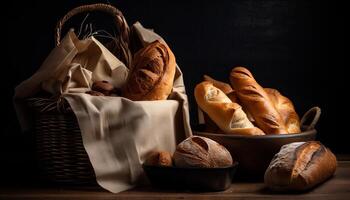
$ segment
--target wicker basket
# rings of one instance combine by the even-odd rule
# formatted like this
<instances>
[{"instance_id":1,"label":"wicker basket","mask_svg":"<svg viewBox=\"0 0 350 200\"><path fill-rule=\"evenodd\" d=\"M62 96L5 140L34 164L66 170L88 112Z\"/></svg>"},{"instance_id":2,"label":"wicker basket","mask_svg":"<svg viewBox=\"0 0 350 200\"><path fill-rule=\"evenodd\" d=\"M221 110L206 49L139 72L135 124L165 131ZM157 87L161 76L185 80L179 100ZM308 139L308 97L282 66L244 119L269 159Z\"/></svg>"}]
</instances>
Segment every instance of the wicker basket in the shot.
<instances>
[{"instance_id":1,"label":"wicker basket","mask_svg":"<svg viewBox=\"0 0 350 200\"><path fill-rule=\"evenodd\" d=\"M36 136L38 161L39 167L44 179L55 183L84 184L96 184L95 174L83 145L81 134L77 120L74 114L67 103L59 98L49 98L37 97L28 99L28 104L35 114L35 120L33 129ZM90 5L86 5L75 8L67 13L57 24L55 40L57 46L60 44L61 32L64 23L73 16L82 12L99 11L105 12L113 16L119 35L106 46L110 47L111 52L128 66L131 64L132 56L129 46L129 38L131 34L128 26L122 14L119 10L112 6L104 4L94 4Z\"/></svg>"}]
</instances>

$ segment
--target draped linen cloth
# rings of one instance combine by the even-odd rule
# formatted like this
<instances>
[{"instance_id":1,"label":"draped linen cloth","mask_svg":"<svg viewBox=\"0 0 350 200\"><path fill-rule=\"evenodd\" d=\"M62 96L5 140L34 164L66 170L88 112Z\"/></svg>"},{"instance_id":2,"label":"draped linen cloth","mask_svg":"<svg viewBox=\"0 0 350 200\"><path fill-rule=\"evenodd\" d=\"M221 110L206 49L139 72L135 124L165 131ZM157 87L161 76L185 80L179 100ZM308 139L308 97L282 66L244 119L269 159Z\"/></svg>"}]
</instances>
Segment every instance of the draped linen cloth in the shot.
<instances>
[{"instance_id":1,"label":"draped linen cloth","mask_svg":"<svg viewBox=\"0 0 350 200\"><path fill-rule=\"evenodd\" d=\"M23 130L31 128L31 115L25 104L25 99L35 96L39 91L43 90L54 95L58 95L67 100L77 118L81 132L84 146L94 170L98 184L111 192L116 193L132 188L144 180L142 164L150 152L160 150L174 152L177 144L187 137L192 135L189 117L189 107L182 74L179 67L177 67L172 92L167 100L153 101L134 101L118 96L93 96L84 93L90 89L93 81L107 80L119 89L125 84L129 71L122 62L111 53L97 40L93 37L83 40L77 38L73 31L69 31L58 47L54 48L36 73L16 87L15 91L14 102L18 117ZM132 25L144 45L157 40L165 42L162 38L151 30L145 28L138 22Z\"/></svg>"}]
</instances>

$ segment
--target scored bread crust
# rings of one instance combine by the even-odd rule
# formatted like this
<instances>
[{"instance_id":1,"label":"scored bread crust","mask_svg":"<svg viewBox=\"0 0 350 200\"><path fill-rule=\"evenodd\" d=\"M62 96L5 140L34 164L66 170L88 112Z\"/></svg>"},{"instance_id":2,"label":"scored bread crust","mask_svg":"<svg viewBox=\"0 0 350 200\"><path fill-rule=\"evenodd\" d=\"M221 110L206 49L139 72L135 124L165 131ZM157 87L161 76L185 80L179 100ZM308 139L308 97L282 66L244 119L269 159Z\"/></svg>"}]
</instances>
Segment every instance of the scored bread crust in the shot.
<instances>
[{"instance_id":1,"label":"scored bread crust","mask_svg":"<svg viewBox=\"0 0 350 200\"><path fill-rule=\"evenodd\" d=\"M175 152L173 156L175 166L180 167L197 167L206 168L223 167L227 167L233 165L233 160L231 155L229 151L225 147L214 141L208 138L199 136L192 136L181 142L177 147Z\"/></svg>"},{"instance_id":2,"label":"scored bread crust","mask_svg":"<svg viewBox=\"0 0 350 200\"><path fill-rule=\"evenodd\" d=\"M132 65L133 65L132 70L130 73L127 83L123 90L122 96L130 99L135 101L148 100L164 100L168 97L172 90L176 67L176 63L174 54L168 46L164 44L157 40L149 44L137 52L134 57Z\"/></svg>"},{"instance_id":3,"label":"scored bread crust","mask_svg":"<svg viewBox=\"0 0 350 200\"><path fill-rule=\"evenodd\" d=\"M211 77L207 75L204 75L203 77L204 81L208 81L212 83L214 86L218 88L226 94L228 94L232 92L233 91L232 87L228 84L227 83L216 80Z\"/></svg>"},{"instance_id":4,"label":"scored bread crust","mask_svg":"<svg viewBox=\"0 0 350 200\"><path fill-rule=\"evenodd\" d=\"M265 173L264 180L266 185L270 188L276 190L307 190L324 181L334 174L337 165L335 156L331 151L320 143L315 141L309 142L298 142L292 143L282 146L280 152L275 155Z\"/></svg>"},{"instance_id":5,"label":"scored bread crust","mask_svg":"<svg viewBox=\"0 0 350 200\"><path fill-rule=\"evenodd\" d=\"M207 81L204 81L195 87L195 98L198 105L216 124L224 133L229 134L254 135L264 135L263 131L253 125L249 120L239 104L233 102L219 89L215 87L212 83Z\"/></svg>"},{"instance_id":6,"label":"scored bread crust","mask_svg":"<svg viewBox=\"0 0 350 200\"><path fill-rule=\"evenodd\" d=\"M270 88L264 88L264 89L270 98L275 107L280 114L284 122L287 129L288 133L299 133L301 132L300 127L300 120L298 115L295 110L293 103L286 97L281 94L278 90Z\"/></svg>"},{"instance_id":7,"label":"scored bread crust","mask_svg":"<svg viewBox=\"0 0 350 200\"><path fill-rule=\"evenodd\" d=\"M285 126L283 119L277 111L269 97L265 91L256 81L250 71L243 67L236 67L231 71L230 76L230 81L232 86L236 92L238 97L240 101L253 117L255 122L259 128L263 130L267 134L287 134L288 132Z\"/></svg>"}]
</instances>

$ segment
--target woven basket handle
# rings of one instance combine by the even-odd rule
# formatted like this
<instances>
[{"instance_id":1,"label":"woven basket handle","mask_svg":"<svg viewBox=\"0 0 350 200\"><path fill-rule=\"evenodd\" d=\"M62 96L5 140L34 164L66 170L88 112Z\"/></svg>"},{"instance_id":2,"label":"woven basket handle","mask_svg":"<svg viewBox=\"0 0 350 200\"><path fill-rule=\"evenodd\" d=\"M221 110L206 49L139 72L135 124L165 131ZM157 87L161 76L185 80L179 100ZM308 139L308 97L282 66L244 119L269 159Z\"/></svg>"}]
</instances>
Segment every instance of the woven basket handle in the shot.
<instances>
[{"instance_id":1,"label":"woven basket handle","mask_svg":"<svg viewBox=\"0 0 350 200\"><path fill-rule=\"evenodd\" d=\"M319 120L321 113L321 109L318 107L314 107L310 109L303 115L303 116L300 123L302 127L303 126L306 126L307 127L306 130L310 130L313 129ZM305 122L310 120L311 119L312 119L310 124L309 125L305 125L305 123Z\"/></svg>"},{"instance_id":2,"label":"woven basket handle","mask_svg":"<svg viewBox=\"0 0 350 200\"><path fill-rule=\"evenodd\" d=\"M131 62L131 58L132 58L129 48L129 36L130 32L129 27L121 11L120 11L116 8L110 5L98 3L98 4L85 5L77 7L68 12L66 15L59 20L56 26L55 37L56 47L60 44L61 39L61 35L62 29L65 23L72 17L80 13L87 12L96 11L100 11L105 12L109 14L113 17L117 27L119 34L118 38L116 38L116 42L118 42L121 47L120 46L121 51L117 53L120 54L124 57L122 58L118 58L125 61L125 63L128 67Z\"/></svg>"}]
</instances>

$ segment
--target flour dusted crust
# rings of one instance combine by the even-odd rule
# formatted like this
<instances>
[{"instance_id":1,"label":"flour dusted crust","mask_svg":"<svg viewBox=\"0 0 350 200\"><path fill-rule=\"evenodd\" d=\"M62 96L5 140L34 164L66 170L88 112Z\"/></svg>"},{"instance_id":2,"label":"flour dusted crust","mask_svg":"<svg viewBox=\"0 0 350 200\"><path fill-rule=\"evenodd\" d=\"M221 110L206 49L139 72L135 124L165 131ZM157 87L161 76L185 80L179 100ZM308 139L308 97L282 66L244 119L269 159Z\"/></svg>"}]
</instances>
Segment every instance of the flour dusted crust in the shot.
<instances>
[{"instance_id":1,"label":"flour dusted crust","mask_svg":"<svg viewBox=\"0 0 350 200\"><path fill-rule=\"evenodd\" d=\"M204 81L208 81L212 83L214 86L218 88L226 94L228 94L232 92L233 91L232 87L228 84L227 83L216 80L211 77L207 75L204 75L203 77Z\"/></svg>"},{"instance_id":2,"label":"flour dusted crust","mask_svg":"<svg viewBox=\"0 0 350 200\"><path fill-rule=\"evenodd\" d=\"M280 152L275 155L265 173L264 179L267 186L276 190L305 190L311 188L320 183L321 183L333 175L336 169L336 158L331 151L320 143L315 141L309 142L296 142L282 146Z\"/></svg>"},{"instance_id":3,"label":"flour dusted crust","mask_svg":"<svg viewBox=\"0 0 350 200\"><path fill-rule=\"evenodd\" d=\"M229 134L252 135L265 135L259 128L255 127L249 120L239 104L232 102L228 96L218 88L214 86L211 82L207 81L203 81L195 87L195 98L198 105L217 125L224 133Z\"/></svg>"},{"instance_id":4,"label":"flour dusted crust","mask_svg":"<svg viewBox=\"0 0 350 200\"><path fill-rule=\"evenodd\" d=\"M225 167L232 166L233 162L231 155L227 149L221 145L214 141L208 138L204 137L197 136L193 136L188 138L179 144L173 156L175 166L180 167L195 167L206 168Z\"/></svg>"}]
</instances>

